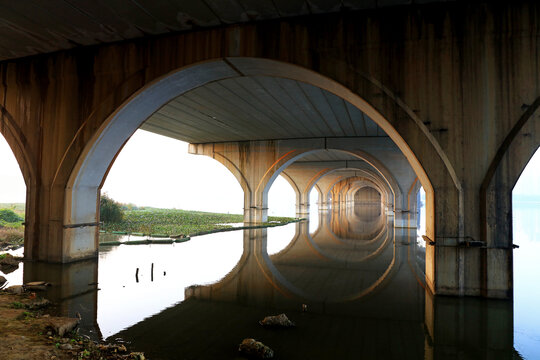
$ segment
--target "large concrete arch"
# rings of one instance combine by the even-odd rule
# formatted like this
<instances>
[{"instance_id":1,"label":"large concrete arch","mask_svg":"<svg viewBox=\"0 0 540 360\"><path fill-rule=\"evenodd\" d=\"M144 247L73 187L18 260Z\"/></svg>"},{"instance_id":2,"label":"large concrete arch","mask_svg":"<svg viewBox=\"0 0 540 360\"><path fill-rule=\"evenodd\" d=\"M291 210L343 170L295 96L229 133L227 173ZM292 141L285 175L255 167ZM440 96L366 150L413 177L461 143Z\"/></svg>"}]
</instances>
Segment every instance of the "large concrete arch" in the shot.
<instances>
[{"instance_id":1,"label":"large concrete arch","mask_svg":"<svg viewBox=\"0 0 540 360\"><path fill-rule=\"evenodd\" d=\"M40 235L37 224L37 220L33 215L32 211L37 204L36 193L35 189L37 185L38 179L36 175L36 163L31 151L28 147L30 146L27 138L24 133L15 120L5 107L0 104L0 131L10 148L17 162L26 186L25 219L25 239ZM25 244L25 253L32 254L33 250L26 241Z\"/></svg>"},{"instance_id":2,"label":"large concrete arch","mask_svg":"<svg viewBox=\"0 0 540 360\"><path fill-rule=\"evenodd\" d=\"M513 286L513 279L510 275L513 271L512 191L528 163L540 146L540 96L530 105L526 109L501 144L486 173L480 189L481 223L482 227L481 240L485 248L479 251L488 268L482 277L482 291L485 296L492 297L511 297Z\"/></svg>"},{"instance_id":3,"label":"large concrete arch","mask_svg":"<svg viewBox=\"0 0 540 360\"><path fill-rule=\"evenodd\" d=\"M2 105L30 141L25 145L35 162L35 187L28 188L35 203L28 214L36 221L36 231L26 239L36 251L26 254L28 258L49 261L70 261L75 259L69 245L64 250L64 231L93 227L95 223L65 223L66 186L74 168L106 119L138 92L163 79L168 74L204 61L228 62L234 77L259 73L287 78L299 68L317 73L329 85L321 87L347 101L361 99L387 122L386 132L392 131L404 140L397 145L410 148L403 153L413 156L426 172L419 178L427 192L428 236L436 245L427 248L428 263L444 262L447 266L426 271L438 293L457 295L481 295L483 274L490 270L485 257L479 248L459 247L462 242L487 238L488 232L482 219L488 216L487 206L483 214L480 188L489 168L498 168L498 161L492 162L508 134L524 112L539 96L539 73L536 29L539 6L530 1L502 5L463 3L401 7L393 10L345 11L317 16L293 17L187 30L180 33L72 49L26 58L11 57L0 63ZM277 65L263 71L247 58L264 58L268 61L288 64L289 70ZM392 32L388 27L388 12L392 15ZM351 91L346 97L343 87ZM434 189L426 186L428 180Z\"/></svg>"},{"instance_id":4,"label":"large concrete arch","mask_svg":"<svg viewBox=\"0 0 540 360\"><path fill-rule=\"evenodd\" d=\"M96 238L91 244L87 241L96 233L94 227L81 225L91 225L97 222L96 215L98 191L108 168L121 147L131 135L152 113L171 100L190 90L213 81L236 76L263 75L281 77L302 81L332 92L353 104L367 114L386 131L410 161L418 176L426 182L426 189L432 189L426 173L405 141L382 115L359 97L346 88L327 78L312 71L288 64L265 59L243 58L226 58L199 64L180 69L156 80L135 93L102 124L85 148L75 166L66 187L64 218L65 260L72 259L75 253L79 257L94 256ZM295 157L291 154L275 167L279 169L294 161ZM268 180L273 180L278 172L267 175ZM266 187L271 181L258 184Z\"/></svg>"}]
</instances>

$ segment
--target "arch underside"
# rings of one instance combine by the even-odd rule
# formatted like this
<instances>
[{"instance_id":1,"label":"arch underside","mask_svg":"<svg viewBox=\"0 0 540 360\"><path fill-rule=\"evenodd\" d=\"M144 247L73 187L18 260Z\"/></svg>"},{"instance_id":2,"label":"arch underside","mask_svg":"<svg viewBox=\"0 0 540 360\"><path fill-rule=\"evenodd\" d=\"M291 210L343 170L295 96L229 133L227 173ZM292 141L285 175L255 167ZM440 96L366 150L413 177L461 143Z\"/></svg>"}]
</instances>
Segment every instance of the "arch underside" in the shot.
<instances>
[{"instance_id":1,"label":"arch underside","mask_svg":"<svg viewBox=\"0 0 540 360\"><path fill-rule=\"evenodd\" d=\"M66 187L64 215L64 260L80 257L95 256L97 241L97 205L100 187L110 166L121 147L137 129L148 119L162 111L167 104L193 91L210 86L224 79L232 81L238 78L263 76L265 78L283 79L302 83L330 94L343 102L352 106L374 122L393 142L405 157L409 166L424 185L429 203L434 201L433 188L425 171L415 155L402 137L382 115L357 95L333 81L309 70L292 65L264 59L244 58L228 58L203 63L184 68L167 75L143 88L133 95L105 121L85 148L70 177ZM295 150L284 154L274 151L275 161L256 182L254 176L246 177L246 173L238 163L223 154L213 157L227 166L238 179L243 189L249 191L251 198L245 200L245 208L259 210L264 208L264 198L275 177L288 166L305 154L317 149L312 147L307 150ZM357 155L362 153L362 159L370 163L378 172L378 176L400 200L393 200L401 209L404 197L402 193L407 189L401 189L386 166L379 164L375 165L376 157L369 159L365 152L357 151ZM318 149L340 149L340 142L347 144L347 140L331 139L324 138L325 146ZM432 214L428 219L428 231L434 237L434 224L435 218ZM434 212L434 207L430 206L427 212ZM354 153L349 147L344 150ZM271 141L283 141L279 139Z\"/></svg>"}]
</instances>

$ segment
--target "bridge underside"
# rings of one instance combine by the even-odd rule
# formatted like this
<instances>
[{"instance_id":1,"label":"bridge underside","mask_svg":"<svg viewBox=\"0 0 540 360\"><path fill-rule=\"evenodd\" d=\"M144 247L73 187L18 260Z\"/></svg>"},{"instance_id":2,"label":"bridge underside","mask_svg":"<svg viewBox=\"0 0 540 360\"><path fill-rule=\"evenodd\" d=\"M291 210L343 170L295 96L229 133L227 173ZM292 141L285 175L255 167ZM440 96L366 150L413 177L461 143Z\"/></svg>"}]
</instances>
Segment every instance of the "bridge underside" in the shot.
<instances>
[{"instance_id":1,"label":"bridge underside","mask_svg":"<svg viewBox=\"0 0 540 360\"><path fill-rule=\"evenodd\" d=\"M108 44L101 43L118 40L112 31L97 44L22 59L17 56L70 48L62 34L40 46L6 52L0 41L1 105L0 130L14 151L27 185L25 258L50 262L69 262L97 256L99 191L121 147L138 128L190 142L190 152L213 157L233 172L244 190L244 213L246 222L265 221L268 190L277 176L283 175L295 189L298 215L307 214L310 190L318 190L320 208L338 211L366 186L380 194L380 212L393 218L397 228L415 227L416 193L421 185L426 190L426 283L434 294L467 295L508 298L512 295L512 268L511 191L526 164L540 143L540 81L536 18L540 15L540 4L524 2L505 4L447 2L432 4L351 11L330 6L320 14L289 17L267 16L270 20L224 25L171 33ZM214 15L224 20L226 8ZM17 3L9 9L16 14Z\"/></svg>"}]
</instances>

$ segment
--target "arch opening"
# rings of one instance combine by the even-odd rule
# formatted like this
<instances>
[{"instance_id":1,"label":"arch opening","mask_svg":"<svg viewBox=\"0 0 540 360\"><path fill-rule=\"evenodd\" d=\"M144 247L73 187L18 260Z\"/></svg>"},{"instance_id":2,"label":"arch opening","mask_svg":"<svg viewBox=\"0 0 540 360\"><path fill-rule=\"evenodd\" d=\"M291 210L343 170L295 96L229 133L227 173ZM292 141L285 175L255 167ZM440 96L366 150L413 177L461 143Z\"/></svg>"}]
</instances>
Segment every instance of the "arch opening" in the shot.
<instances>
[{"instance_id":1,"label":"arch opening","mask_svg":"<svg viewBox=\"0 0 540 360\"><path fill-rule=\"evenodd\" d=\"M235 177L219 162L207 157L201 157L189 154L187 150L188 144L181 141L139 129L134 134L125 145L114 161L103 182L102 193L106 192L121 203L133 202L134 195L138 202L134 205L162 208L179 209L208 212L238 214L242 214L242 190ZM174 154L172 159L168 154ZM221 180L216 183L215 179Z\"/></svg>"},{"instance_id":2,"label":"arch opening","mask_svg":"<svg viewBox=\"0 0 540 360\"><path fill-rule=\"evenodd\" d=\"M66 189L64 212L64 239L69 245L63 260L71 259L75 256L81 258L95 255L95 244L87 240L95 237L95 227L87 226L96 222L97 201L100 187L110 165L122 146L138 127L167 103L190 91L221 80L262 75L267 77L292 80L324 90L344 100L367 115L387 134L402 152L426 189L426 195L428 206L428 232L434 233L433 198L433 190L427 174L410 148L400 135L381 114L371 106L349 90L336 82L307 69L288 64L270 60L250 58L231 58L226 61L220 59L189 66L173 72L153 82L134 94L106 120L83 151L69 179ZM266 183L271 185L273 178Z\"/></svg>"},{"instance_id":3,"label":"arch opening","mask_svg":"<svg viewBox=\"0 0 540 360\"><path fill-rule=\"evenodd\" d=\"M540 272L540 266L537 259L540 254L540 187L540 147L534 154L521 174L512 191L512 228L513 242L520 247L513 251L514 317L514 348L525 358L540 358L540 331L537 326L540 321L540 314L535 310L540 298L540 288L531 285L538 281L537 276Z\"/></svg>"},{"instance_id":4,"label":"arch opening","mask_svg":"<svg viewBox=\"0 0 540 360\"><path fill-rule=\"evenodd\" d=\"M26 196L27 192L25 179L21 170L21 167L11 147L0 132L0 167L2 174L0 177L0 252L7 252L17 256L22 256L25 235L26 203ZM0 288L21 283L23 276L22 267L15 268L0 266L0 275L7 281L0 284Z\"/></svg>"},{"instance_id":5,"label":"arch opening","mask_svg":"<svg viewBox=\"0 0 540 360\"><path fill-rule=\"evenodd\" d=\"M382 201L382 197L380 192L376 189L370 186L364 186L354 192L354 209L355 213L359 216L366 217L377 217L381 216Z\"/></svg>"},{"instance_id":6,"label":"arch opening","mask_svg":"<svg viewBox=\"0 0 540 360\"><path fill-rule=\"evenodd\" d=\"M268 214L271 216L295 217L295 192L291 184L282 176L278 176L273 182L268 192Z\"/></svg>"},{"instance_id":7,"label":"arch opening","mask_svg":"<svg viewBox=\"0 0 540 360\"><path fill-rule=\"evenodd\" d=\"M24 224L26 216L26 197L27 191L26 180L23 175L21 167L10 145L0 132L0 167L2 170L2 176L0 176L0 249L12 250L21 248L23 245L25 228Z\"/></svg>"}]
</instances>

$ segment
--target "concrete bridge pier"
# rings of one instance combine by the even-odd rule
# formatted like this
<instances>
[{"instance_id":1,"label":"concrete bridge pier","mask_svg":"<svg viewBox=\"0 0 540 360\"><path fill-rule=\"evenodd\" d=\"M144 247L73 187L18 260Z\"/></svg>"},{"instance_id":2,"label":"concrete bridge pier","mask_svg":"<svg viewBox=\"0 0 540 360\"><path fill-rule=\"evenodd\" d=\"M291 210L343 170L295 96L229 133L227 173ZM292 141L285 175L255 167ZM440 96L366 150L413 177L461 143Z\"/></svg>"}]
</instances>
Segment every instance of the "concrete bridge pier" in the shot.
<instances>
[{"instance_id":1,"label":"concrete bridge pier","mask_svg":"<svg viewBox=\"0 0 540 360\"><path fill-rule=\"evenodd\" d=\"M268 205L268 192L273 182L283 169L307 152L321 146L319 140L311 140L293 141L282 140L278 141L254 141L198 144L190 144L189 153L209 156L226 166L238 180L244 192L244 223L259 223L267 221Z\"/></svg>"}]
</instances>

